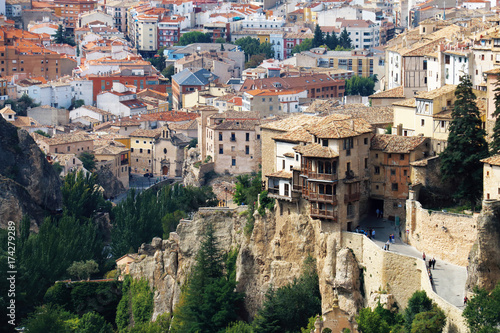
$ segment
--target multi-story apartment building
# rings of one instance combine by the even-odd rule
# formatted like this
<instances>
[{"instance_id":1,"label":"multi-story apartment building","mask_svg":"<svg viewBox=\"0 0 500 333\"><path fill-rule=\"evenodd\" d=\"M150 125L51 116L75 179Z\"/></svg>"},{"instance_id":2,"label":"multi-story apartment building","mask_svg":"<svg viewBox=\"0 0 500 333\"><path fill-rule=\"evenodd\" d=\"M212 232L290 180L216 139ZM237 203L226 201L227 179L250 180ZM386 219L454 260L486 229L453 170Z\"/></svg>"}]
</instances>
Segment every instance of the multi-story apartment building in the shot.
<instances>
[{"instance_id":1,"label":"multi-story apartment building","mask_svg":"<svg viewBox=\"0 0 500 333\"><path fill-rule=\"evenodd\" d=\"M203 68L196 71L192 71L186 68L182 71L172 76L172 85L173 107L177 109L181 108L183 105L183 95L192 92L196 90L202 90L208 87L212 82L216 82L219 78L217 76Z\"/></svg>"},{"instance_id":2,"label":"multi-story apartment building","mask_svg":"<svg viewBox=\"0 0 500 333\"><path fill-rule=\"evenodd\" d=\"M305 199L309 205L308 210L311 217L322 221L322 227L328 230L353 230L364 211L368 197L368 163L372 128L364 119L338 114L324 117L297 118L297 125L292 125L295 118L284 120L285 124L278 122L262 125L263 129L271 130L263 133L263 154L274 156L274 164L269 171L269 165L263 166L263 176L267 178L269 196L279 200L279 213L283 215L283 205L289 202ZM277 135L272 133L277 131L282 133Z\"/></svg>"},{"instance_id":3,"label":"multi-story apartment building","mask_svg":"<svg viewBox=\"0 0 500 333\"><path fill-rule=\"evenodd\" d=\"M262 118L268 117L272 115L277 115L287 113L299 112L298 104L301 98L307 98L307 90L303 89L291 90L282 90L282 91L270 89L262 90L257 89L244 92L242 99L242 111L254 111L258 112Z\"/></svg>"},{"instance_id":4,"label":"multi-story apartment building","mask_svg":"<svg viewBox=\"0 0 500 333\"><path fill-rule=\"evenodd\" d=\"M254 112L244 112L228 111L223 113L211 115L199 135L207 137L202 141L200 137L198 142L205 142L205 144L201 149L205 150L204 156L210 156L213 163L214 161L214 172L221 173L240 174L245 173L256 172L261 161L260 138L260 118L258 114Z\"/></svg>"},{"instance_id":5,"label":"multi-story apartment building","mask_svg":"<svg viewBox=\"0 0 500 333\"><path fill-rule=\"evenodd\" d=\"M182 16L163 17L158 23L158 47L170 47L178 43L181 35L181 31L184 27L186 25L182 23L187 20Z\"/></svg>"},{"instance_id":6,"label":"multi-story apartment building","mask_svg":"<svg viewBox=\"0 0 500 333\"><path fill-rule=\"evenodd\" d=\"M113 85L113 90L101 92L97 97L97 107L101 109L109 112L119 117L126 117L146 113L147 109L146 105L141 101L137 99L136 90L128 87L120 83L116 82Z\"/></svg>"},{"instance_id":7,"label":"multi-story apartment building","mask_svg":"<svg viewBox=\"0 0 500 333\"><path fill-rule=\"evenodd\" d=\"M351 42L355 49L368 49L380 46L380 25L377 24L369 20L355 20L337 19L337 26L342 30L346 29L351 39Z\"/></svg>"},{"instance_id":8,"label":"multi-story apartment building","mask_svg":"<svg viewBox=\"0 0 500 333\"><path fill-rule=\"evenodd\" d=\"M459 85L460 81L460 77L466 75L472 75L474 62L473 59L473 54L470 49L458 48L439 50L430 54L426 55L425 59L427 63L428 90L431 91L439 88L447 84Z\"/></svg>"},{"instance_id":9,"label":"multi-story apartment building","mask_svg":"<svg viewBox=\"0 0 500 333\"><path fill-rule=\"evenodd\" d=\"M108 1L105 5L105 12L113 18L113 27L122 32L127 32L127 9L136 2L118 1Z\"/></svg>"},{"instance_id":10,"label":"multi-story apartment building","mask_svg":"<svg viewBox=\"0 0 500 333\"><path fill-rule=\"evenodd\" d=\"M12 18L21 17L24 10L28 10L32 8L31 3L31 1L21 0L5 0L7 1L3 1L4 13L8 18Z\"/></svg>"},{"instance_id":11,"label":"multi-story apartment building","mask_svg":"<svg viewBox=\"0 0 500 333\"><path fill-rule=\"evenodd\" d=\"M91 11L96 8L97 1L93 0L54 0L55 10L55 14L63 18L64 26L68 31L73 32L78 26L78 18L80 14Z\"/></svg>"},{"instance_id":12,"label":"multi-story apartment building","mask_svg":"<svg viewBox=\"0 0 500 333\"><path fill-rule=\"evenodd\" d=\"M368 77L376 74L380 77L384 76L385 69L383 56L377 56L367 50L337 51L328 51L324 48L316 48L310 51L307 51L296 54L296 67L316 67L340 69L351 71L356 75L364 77Z\"/></svg>"},{"instance_id":13,"label":"multi-story apartment building","mask_svg":"<svg viewBox=\"0 0 500 333\"><path fill-rule=\"evenodd\" d=\"M383 217L392 220L399 220L404 221L406 216L405 203L409 194L409 187L411 183L410 163L428 157L431 149L430 139L420 136L413 137L382 134L384 135L375 135L371 140L371 146L369 163L370 167L370 182L371 186L370 195L373 204L371 209L378 209L383 212Z\"/></svg>"},{"instance_id":14,"label":"multi-story apartment building","mask_svg":"<svg viewBox=\"0 0 500 333\"><path fill-rule=\"evenodd\" d=\"M303 89L307 90L307 98L330 98L343 97L345 92L345 81L343 80L333 79L330 75L324 74L313 74L311 75L307 75L292 77L276 77L260 79L246 79L242 85L240 91L244 92L257 89L263 90L268 89L275 89L279 91Z\"/></svg>"}]
</instances>

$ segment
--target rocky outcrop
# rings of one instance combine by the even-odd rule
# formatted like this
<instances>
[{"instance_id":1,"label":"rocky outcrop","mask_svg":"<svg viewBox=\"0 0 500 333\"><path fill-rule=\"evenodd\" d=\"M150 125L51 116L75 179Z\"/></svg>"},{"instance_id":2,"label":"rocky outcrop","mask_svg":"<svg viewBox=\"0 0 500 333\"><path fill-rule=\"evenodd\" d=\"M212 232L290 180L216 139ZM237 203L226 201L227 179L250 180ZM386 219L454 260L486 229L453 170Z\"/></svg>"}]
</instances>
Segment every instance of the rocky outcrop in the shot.
<instances>
[{"instance_id":1,"label":"rocky outcrop","mask_svg":"<svg viewBox=\"0 0 500 333\"><path fill-rule=\"evenodd\" d=\"M183 182L185 186L194 186L198 187L202 186L199 177L199 168L195 168L195 163L199 163L201 160L201 154L199 148L191 148L185 153L184 164L183 162L182 172Z\"/></svg>"},{"instance_id":2,"label":"rocky outcrop","mask_svg":"<svg viewBox=\"0 0 500 333\"><path fill-rule=\"evenodd\" d=\"M0 117L0 171L2 187L0 194L0 212L2 217L8 216L12 220L18 220L25 214L29 215L34 221L40 223L43 218L43 210L49 210L53 211L61 208L62 197L60 187L61 183L60 179L35 142L26 131L17 128ZM33 223L32 227L37 228Z\"/></svg>"},{"instance_id":3,"label":"rocky outcrop","mask_svg":"<svg viewBox=\"0 0 500 333\"><path fill-rule=\"evenodd\" d=\"M483 200L483 208L480 215L477 220L478 236L476 241L469 255L469 263L467 269L467 278L466 287L467 291L472 292L474 287L484 288L490 292L500 280L500 202L487 200Z\"/></svg>"},{"instance_id":4,"label":"rocky outcrop","mask_svg":"<svg viewBox=\"0 0 500 333\"><path fill-rule=\"evenodd\" d=\"M194 262L205 227L209 222L214 225L218 242L221 248L227 251L233 248L239 248L236 277L238 282L238 290L245 293L245 305L249 318L256 314L264 299L267 290L271 287L280 287L291 282L300 275L304 261L309 255L316 259L322 297L322 309L324 313L331 309L334 297L334 287L337 291L340 308L352 317L363 303L360 292L359 267L351 250L338 248L340 232L334 230L326 231L333 226L322 226L321 222L301 213L307 211L308 208L304 202L279 206L276 213L268 211L263 218L256 211L254 228L250 237L246 236L243 230L247 220L242 206L234 210L222 209L202 209L189 221L181 221L175 233L171 233L168 240L154 239L151 244L145 244L139 249L140 260L130 265L130 274L136 278L147 278L155 291L154 304L154 316L166 312L171 312L179 298L181 285L185 281Z\"/></svg>"},{"instance_id":5,"label":"rocky outcrop","mask_svg":"<svg viewBox=\"0 0 500 333\"><path fill-rule=\"evenodd\" d=\"M117 196L126 191L121 181L114 175L109 166L106 166L98 170L94 173L97 175L97 182L104 190L103 194L105 198L117 197Z\"/></svg>"}]
</instances>

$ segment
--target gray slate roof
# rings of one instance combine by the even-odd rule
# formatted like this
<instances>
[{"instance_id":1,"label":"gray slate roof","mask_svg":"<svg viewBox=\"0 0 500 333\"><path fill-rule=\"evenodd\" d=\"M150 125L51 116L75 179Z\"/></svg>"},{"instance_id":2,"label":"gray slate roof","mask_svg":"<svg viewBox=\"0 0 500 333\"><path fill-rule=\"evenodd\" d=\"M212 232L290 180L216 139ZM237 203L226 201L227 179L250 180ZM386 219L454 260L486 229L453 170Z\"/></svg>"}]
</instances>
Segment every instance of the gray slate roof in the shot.
<instances>
[{"instance_id":1,"label":"gray slate roof","mask_svg":"<svg viewBox=\"0 0 500 333\"><path fill-rule=\"evenodd\" d=\"M194 72L188 69L184 69L184 70L172 76L172 80L177 82L180 85L195 85L204 86L217 79L219 77L205 69L200 69Z\"/></svg>"}]
</instances>

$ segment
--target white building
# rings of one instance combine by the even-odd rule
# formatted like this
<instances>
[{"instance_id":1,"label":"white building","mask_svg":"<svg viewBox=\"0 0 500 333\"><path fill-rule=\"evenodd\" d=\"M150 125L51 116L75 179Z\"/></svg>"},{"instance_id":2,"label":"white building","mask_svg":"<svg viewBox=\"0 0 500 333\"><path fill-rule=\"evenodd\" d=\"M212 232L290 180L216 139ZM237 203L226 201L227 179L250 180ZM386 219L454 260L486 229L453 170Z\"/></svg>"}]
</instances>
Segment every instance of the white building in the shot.
<instances>
[{"instance_id":1,"label":"white building","mask_svg":"<svg viewBox=\"0 0 500 333\"><path fill-rule=\"evenodd\" d=\"M106 111L90 105L86 105L70 111L69 112L69 119L72 121L77 121L77 119L85 117L89 117L96 120L101 123L113 120L117 118L113 113Z\"/></svg>"},{"instance_id":2,"label":"white building","mask_svg":"<svg viewBox=\"0 0 500 333\"><path fill-rule=\"evenodd\" d=\"M135 89L130 89L121 83L113 82L113 91L104 91L97 95L97 108L107 111L118 117L127 117L131 115L136 115L146 113L147 107L144 103L137 99Z\"/></svg>"},{"instance_id":3,"label":"white building","mask_svg":"<svg viewBox=\"0 0 500 333\"><path fill-rule=\"evenodd\" d=\"M351 40L352 46L356 49L368 49L380 46L380 26L373 22L369 20L353 20L337 19L336 26L342 31L346 29L348 33Z\"/></svg>"},{"instance_id":4,"label":"white building","mask_svg":"<svg viewBox=\"0 0 500 333\"><path fill-rule=\"evenodd\" d=\"M93 81L66 77L58 80L49 82L45 84L35 85L17 85L17 92L18 96L26 94L32 98L36 103L40 103L42 105L48 105L57 108L68 108L77 100L83 100L84 104L91 105L93 98Z\"/></svg>"}]
</instances>

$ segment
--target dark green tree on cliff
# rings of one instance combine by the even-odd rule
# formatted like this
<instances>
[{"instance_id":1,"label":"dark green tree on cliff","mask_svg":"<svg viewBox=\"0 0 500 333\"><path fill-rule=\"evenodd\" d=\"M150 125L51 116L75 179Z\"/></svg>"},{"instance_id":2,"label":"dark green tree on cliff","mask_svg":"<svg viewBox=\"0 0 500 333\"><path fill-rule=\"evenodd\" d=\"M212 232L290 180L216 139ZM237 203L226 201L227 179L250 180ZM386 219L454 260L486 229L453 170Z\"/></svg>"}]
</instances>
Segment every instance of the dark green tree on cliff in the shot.
<instances>
[{"instance_id":1,"label":"dark green tree on cliff","mask_svg":"<svg viewBox=\"0 0 500 333\"><path fill-rule=\"evenodd\" d=\"M483 289L475 288L475 296L470 299L467 303L467 305L463 312L463 315L466 319L471 332L488 333L496 333L500 332L500 283L498 283L494 290L489 293L487 290Z\"/></svg>"},{"instance_id":2,"label":"dark green tree on cliff","mask_svg":"<svg viewBox=\"0 0 500 333\"><path fill-rule=\"evenodd\" d=\"M445 150L440 155L442 160L441 171L443 181L451 181L455 186L455 198L459 200L467 202L474 206L475 202L480 198L482 189L482 176L483 168L480 160L488 156L488 146L485 139L486 133L482 126L479 110L475 102L476 97L472 90L472 84L468 76L462 76L461 81L455 92L456 99L452 115L453 120L450 125L448 144Z\"/></svg>"},{"instance_id":3,"label":"dark green tree on cliff","mask_svg":"<svg viewBox=\"0 0 500 333\"><path fill-rule=\"evenodd\" d=\"M237 251L232 252L225 259L218 246L214 228L212 224L208 224L202 244L196 258L196 264L188 281L184 287L180 300L174 312L174 317L172 325L172 332L219 332L237 319L236 311L244 295L235 291L236 283L236 263Z\"/></svg>"}]
</instances>

